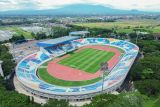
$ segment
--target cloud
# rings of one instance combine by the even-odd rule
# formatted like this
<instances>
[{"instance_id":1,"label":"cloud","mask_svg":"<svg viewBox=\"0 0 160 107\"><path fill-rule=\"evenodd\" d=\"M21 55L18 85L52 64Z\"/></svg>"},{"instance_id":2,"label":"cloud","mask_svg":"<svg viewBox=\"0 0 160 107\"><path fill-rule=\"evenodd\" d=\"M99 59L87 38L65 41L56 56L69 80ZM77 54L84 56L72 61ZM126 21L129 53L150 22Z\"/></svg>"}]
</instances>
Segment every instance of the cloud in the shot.
<instances>
[{"instance_id":1,"label":"cloud","mask_svg":"<svg viewBox=\"0 0 160 107\"><path fill-rule=\"evenodd\" d=\"M129 9L147 10L148 11L160 11L160 0L0 0L0 11L14 10L21 9L48 9L61 7L61 6L70 4L81 3L99 4L105 6L111 6L115 8L128 10Z\"/></svg>"},{"instance_id":2,"label":"cloud","mask_svg":"<svg viewBox=\"0 0 160 107\"><path fill-rule=\"evenodd\" d=\"M0 0L0 11L14 10L27 9L34 9L38 8L38 7L37 3L32 0Z\"/></svg>"}]
</instances>

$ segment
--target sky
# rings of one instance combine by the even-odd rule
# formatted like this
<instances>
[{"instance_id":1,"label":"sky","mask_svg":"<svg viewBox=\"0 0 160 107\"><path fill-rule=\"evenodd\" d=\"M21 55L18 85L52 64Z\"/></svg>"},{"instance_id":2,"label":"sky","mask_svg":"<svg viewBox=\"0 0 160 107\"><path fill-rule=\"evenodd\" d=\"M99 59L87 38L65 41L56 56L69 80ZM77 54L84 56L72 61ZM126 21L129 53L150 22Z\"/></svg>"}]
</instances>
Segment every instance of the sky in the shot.
<instances>
[{"instance_id":1,"label":"sky","mask_svg":"<svg viewBox=\"0 0 160 107\"><path fill-rule=\"evenodd\" d=\"M134 9L146 11L159 11L160 13L160 0L0 0L0 11L16 10L31 9L49 9L53 9L61 7L65 5L81 3L88 4L92 4L96 5L96 4L105 6L109 6L114 8L119 9L129 10Z\"/></svg>"}]
</instances>

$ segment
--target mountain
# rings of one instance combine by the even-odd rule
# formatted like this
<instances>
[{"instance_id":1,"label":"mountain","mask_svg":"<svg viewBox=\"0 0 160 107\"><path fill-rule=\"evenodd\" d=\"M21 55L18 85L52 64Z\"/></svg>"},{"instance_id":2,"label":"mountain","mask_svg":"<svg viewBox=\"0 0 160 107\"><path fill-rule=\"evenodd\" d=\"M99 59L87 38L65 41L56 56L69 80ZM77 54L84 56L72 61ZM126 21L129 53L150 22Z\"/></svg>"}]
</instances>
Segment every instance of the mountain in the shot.
<instances>
[{"instance_id":1,"label":"mountain","mask_svg":"<svg viewBox=\"0 0 160 107\"><path fill-rule=\"evenodd\" d=\"M118 15L135 14L158 14L153 12L149 12L134 10L124 10L116 9L110 6L95 5L87 4L73 4L71 5L66 5L55 9L41 10L18 10L10 11L0 12L0 15L61 15L59 16L64 15L76 15L74 16L81 15Z\"/></svg>"}]
</instances>

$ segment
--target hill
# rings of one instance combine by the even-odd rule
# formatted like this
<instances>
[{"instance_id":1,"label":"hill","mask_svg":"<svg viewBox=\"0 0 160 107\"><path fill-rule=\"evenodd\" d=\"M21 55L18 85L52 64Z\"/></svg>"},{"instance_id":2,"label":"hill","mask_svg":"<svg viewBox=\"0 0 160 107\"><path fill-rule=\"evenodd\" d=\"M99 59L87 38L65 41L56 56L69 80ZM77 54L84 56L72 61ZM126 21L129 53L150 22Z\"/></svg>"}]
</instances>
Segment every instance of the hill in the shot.
<instances>
[{"instance_id":1,"label":"hill","mask_svg":"<svg viewBox=\"0 0 160 107\"><path fill-rule=\"evenodd\" d=\"M73 4L71 5L65 5L61 7L55 9L41 10L33 10L35 9L27 10L18 10L10 11L0 12L0 15L53 15L60 16L71 15L75 16L84 15L118 15L135 14L158 14L160 13L148 12L136 10L124 10L116 9L110 6L97 5L89 4Z\"/></svg>"}]
</instances>

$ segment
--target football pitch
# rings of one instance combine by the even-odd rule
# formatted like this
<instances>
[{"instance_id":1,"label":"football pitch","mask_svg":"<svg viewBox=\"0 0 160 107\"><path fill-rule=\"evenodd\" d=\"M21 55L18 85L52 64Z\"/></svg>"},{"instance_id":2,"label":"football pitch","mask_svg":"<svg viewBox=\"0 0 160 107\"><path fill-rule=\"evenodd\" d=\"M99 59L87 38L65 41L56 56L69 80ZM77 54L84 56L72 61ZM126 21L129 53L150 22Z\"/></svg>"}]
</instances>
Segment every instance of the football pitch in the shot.
<instances>
[{"instance_id":1,"label":"football pitch","mask_svg":"<svg viewBox=\"0 0 160 107\"><path fill-rule=\"evenodd\" d=\"M71 54L70 56L58 62L59 64L67 66L80 70L90 73L96 73L100 68L100 64L103 62L109 61L115 54L114 52L109 52L101 50L100 50L89 48L85 49L84 49L76 53Z\"/></svg>"}]
</instances>

